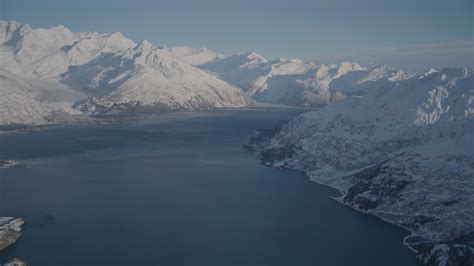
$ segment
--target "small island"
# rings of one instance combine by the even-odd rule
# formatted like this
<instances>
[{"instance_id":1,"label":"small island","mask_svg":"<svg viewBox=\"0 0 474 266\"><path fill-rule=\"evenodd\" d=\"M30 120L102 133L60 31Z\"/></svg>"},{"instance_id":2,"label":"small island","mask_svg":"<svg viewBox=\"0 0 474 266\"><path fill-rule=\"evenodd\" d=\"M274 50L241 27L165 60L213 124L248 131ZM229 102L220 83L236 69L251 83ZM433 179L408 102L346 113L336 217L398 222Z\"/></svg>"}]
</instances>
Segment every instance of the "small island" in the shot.
<instances>
[{"instance_id":1,"label":"small island","mask_svg":"<svg viewBox=\"0 0 474 266\"><path fill-rule=\"evenodd\" d=\"M5 217L0 217L0 251L1 251L6 248L13 244L18 240L21 235L21 230L22 230L21 226L25 223L24 222L21 218Z\"/></svg>"},{"instance_id":2,"label":"small island","mask_svg":"<svg viewBox=\"0 0 474 266\"><path fill-rule=\"evenodd\" d=\"M18 162L13 160L1 160L0 158L0 168L9 168L14 166L18 164Z\"/></svg>"}]
</instances>

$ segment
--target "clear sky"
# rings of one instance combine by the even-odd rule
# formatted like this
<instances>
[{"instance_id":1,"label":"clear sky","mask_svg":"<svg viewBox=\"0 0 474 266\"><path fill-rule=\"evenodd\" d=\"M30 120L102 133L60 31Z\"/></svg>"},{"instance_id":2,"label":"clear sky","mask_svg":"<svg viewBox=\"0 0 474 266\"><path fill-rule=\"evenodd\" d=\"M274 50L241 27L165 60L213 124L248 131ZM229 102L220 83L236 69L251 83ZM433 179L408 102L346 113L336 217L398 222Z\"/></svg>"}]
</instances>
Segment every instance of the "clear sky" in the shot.
<instances>
[{"instance_id":1,"label":"clear sky","mask_svg":"<svg viewBox=\"0 0 474 266\"><path fill-rule=\"evenodd\" d=\"M348 60L361 62L386 63L413 71L419 71L431 66L474 66L474 0L313 0L253 0L164 0L160 1L142 0L70 0L0 0L0 18L28 23L34 27L46 27L62 24L74 31L120 32L136 41L147 39L157 45L207 47L214 51L228 54L254 50L269 58L296 57L321 63Z\"/></svg>"}]
</instances>

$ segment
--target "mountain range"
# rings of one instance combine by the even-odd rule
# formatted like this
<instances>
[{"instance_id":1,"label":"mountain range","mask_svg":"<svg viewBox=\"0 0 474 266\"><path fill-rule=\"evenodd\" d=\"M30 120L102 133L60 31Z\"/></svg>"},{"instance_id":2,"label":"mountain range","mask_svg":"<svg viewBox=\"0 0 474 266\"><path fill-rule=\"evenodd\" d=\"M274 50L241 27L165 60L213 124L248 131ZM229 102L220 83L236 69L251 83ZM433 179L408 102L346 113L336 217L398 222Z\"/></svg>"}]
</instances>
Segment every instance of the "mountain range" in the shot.
<instances>
[{"instance_id":1,"label":"mountain range","mask_svg":"<svg viewBox=\"0 0 474 266\"><path fill-rule=\"evenodd\" d=\"M298 59L267 59L255 52L242 53L226 56L213 52L206 48L176 47L159 47L147 41L136 43L120 33L72 32L62 25L45 29L35 29L28 25L13 21L0 21L0 95L0 124L33 124L54 123L56 119L51 114L59 112L66 115L94 115L134 113L149 113L167 110L192 110L216 108L238 108L252 106L259 102L275 103L287 105L321 107L349 96L359 96L374 88L406 79L411 75L386 65L364 67L356 63L326 64L318 65Z\"/></svg>"}]
</instances>

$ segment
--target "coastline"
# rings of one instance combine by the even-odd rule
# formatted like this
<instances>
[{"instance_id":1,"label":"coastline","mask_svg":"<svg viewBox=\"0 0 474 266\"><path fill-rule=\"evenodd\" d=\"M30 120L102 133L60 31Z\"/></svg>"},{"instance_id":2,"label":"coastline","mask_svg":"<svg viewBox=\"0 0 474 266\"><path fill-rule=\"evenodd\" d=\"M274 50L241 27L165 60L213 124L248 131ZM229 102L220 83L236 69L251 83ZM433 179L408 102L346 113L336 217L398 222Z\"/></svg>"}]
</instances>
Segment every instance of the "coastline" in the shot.
<instances>
[{"instance_id":1,"label":"coastline","mask_svg":"<svg viewBox=\"0 0 474 266\"><path fill-rule=\"evenodd\" d=\"M436 241L420 234L416 233L416 224L402 223L405 216L395 213L385 212L371 212L370 202L361 202L349 197L352 189L358 185L357 183L350 183L349 179L344 181L329 183L312 176L310 172L296 161L292 160L287 161L295 154L294 147L286 146L279 149L272 149L266 150L266 146L283 125L278 125L273 128L256 130L254 134L248 142L242 146L244 149L257 155L262 165L279 169L284 169L295 170L303 173L309 180L318 184L330 187L338 191L340 195L331 198L354 210L365 214L369 214L385 222L395 226L407 232L407 234L402 240L403 245L415 253L415 257L422 265L470 265L473 258L472 241L474 238L474 234L465 234L453 239L439 239ZM374 166L369 166L357 172L342 176L342 174L339 179L352 178L365 171L370 172Z\"/></svg>"}]
</instances>

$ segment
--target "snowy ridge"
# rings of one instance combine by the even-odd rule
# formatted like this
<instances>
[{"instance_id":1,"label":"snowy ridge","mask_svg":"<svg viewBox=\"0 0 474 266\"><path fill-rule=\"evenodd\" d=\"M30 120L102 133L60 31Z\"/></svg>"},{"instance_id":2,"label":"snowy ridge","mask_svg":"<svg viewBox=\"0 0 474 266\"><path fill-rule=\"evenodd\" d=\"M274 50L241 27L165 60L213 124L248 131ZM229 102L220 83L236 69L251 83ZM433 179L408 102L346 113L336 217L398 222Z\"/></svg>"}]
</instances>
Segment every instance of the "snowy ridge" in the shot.
<instances>
[{"instance_id":1,"label":"snowy ridge","mask_svg":"<svg viewBox=\"0 0 474 266\"><path fill-rule=\"evenodd\" d=\"M215 53L212 51L204 47L199 48L185 47L171 47L167 48L170 52L177 55L183 59L187 64L192 65L200 65L212 61L220 59L224 57L224 55Z\"/></svg>"},{"instance_id":2,"label":"snowy ridge","mask_svg":"<svg viewBox=\"0 0 474 266\"><path fill-rule=\"evenodd\" d=\"M134 42L126 38L120 33L107 34L91 33L74 33L64 26L58 26L45 29L33 29L29 25L11 21L0 21L0 36L4 36L0 40L1 45L0 54L0 66L22 77L59 80L61 74L65 73L69 67L83 64L93 59L103 52L116 52L134 46Z\"/></svg>"},{"instance_id":3,"label":"snowy ridge","mask_svg":"<svg viewBox=\"0 0 474 266\"><path fill-rule=\"evenodd\" d=\"M343 195L340 200L344 203L364 212L370 213L410 231L413 235L428 240L419 245L413 236L405 241L417 250L420 261L428 265L438 265L436 261L446 259L457 266L469 260L472 265L474 245L474 183L474 116L472 112L474 101L474 71L470 69L445 69L437 72L433 71L402 81L373 90L363 97L350 97L322 109L301 115L268 136L258 136L252 142L253 149L259 152L262 161L271 166L299 169L306 172L312 180L338 188Z\"/></svg>"}]
</instances>

